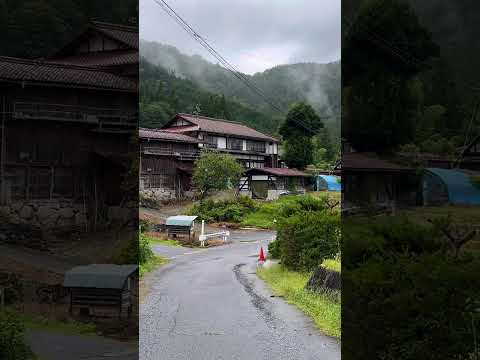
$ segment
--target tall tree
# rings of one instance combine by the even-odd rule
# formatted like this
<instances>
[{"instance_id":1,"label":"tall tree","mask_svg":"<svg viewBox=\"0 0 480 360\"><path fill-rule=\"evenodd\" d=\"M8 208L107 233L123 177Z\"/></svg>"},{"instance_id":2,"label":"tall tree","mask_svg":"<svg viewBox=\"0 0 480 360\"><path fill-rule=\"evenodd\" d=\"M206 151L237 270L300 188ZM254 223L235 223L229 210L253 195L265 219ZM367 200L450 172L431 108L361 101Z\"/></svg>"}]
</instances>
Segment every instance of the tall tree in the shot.
<instances>
[{"instance_id":1,"label":"tall tree","mask_svg":"<svg viewBox=\"0 0 480 360\"><path fill-rule=\"evenodd\" d=\"M312 138L323 128L323 124L320 118L312 107L305 103L301 102L295 104L289 111L284 122L281 126L279 132L282 136L284 141L284 158L287 166L304 170L306 166L312 163L313 159L313 147Z\"/></svg>"},{"instance_id":2,"label":"tall tree","mask_svg":"<svg viewBox=\"0 0 480 360\"><path fill-rule=\"evenodd\" d=\"M342 54L343 108L342 133L358 150L390 151L400 144L410 142L415 136L415 124L419 116L419 102L423 99L417 75L429 67L428 60L439 53L438 47L433 42L430 34L421 24L408 3L400 0L369 0L364 2L355 21L351 25L345 38Z\"/></svg>"}]
</instances>

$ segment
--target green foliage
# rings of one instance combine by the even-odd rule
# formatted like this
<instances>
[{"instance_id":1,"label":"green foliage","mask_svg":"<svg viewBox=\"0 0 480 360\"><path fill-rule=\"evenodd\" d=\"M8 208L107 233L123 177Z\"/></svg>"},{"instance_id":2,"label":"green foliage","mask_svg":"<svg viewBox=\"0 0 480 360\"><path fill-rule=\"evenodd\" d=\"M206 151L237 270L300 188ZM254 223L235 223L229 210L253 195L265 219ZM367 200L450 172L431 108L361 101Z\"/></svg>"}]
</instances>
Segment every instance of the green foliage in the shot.
<instances>
[{"instance_id":1,"label":"green foliage","mask_svg":"<svg viewBox=\"0 0 480 360\"><path fill-rule=\"evenodd\" d=\"M192 113L197 113L204 116L217 117L241 122L266 133L275 134L277 130L278 119L269 114L265 114L238 101L233 97L229 98L219 94L217 89L205 90L196 83L188 79L179 77L175 73L159 66L154 65L143 57L140 61L140 126L149 128L160 127L173 117L177 112ZM142 55L146 54L146 50L142 50Z\"/></svg>"},{"instance_id":2,"label":"green foliage","mask_svg":"<svg viewBox=\"0 0 480 360\"><path fill-rule=\"evenodd\" d=\"M202 199L210 192L224 190L234 187L236 187L243 173L244 169L235 159L232 155L226 153L222 153L214 151L202 151L200 157L195 163L195 167L192 180Z\"/></svg>"},{"instance_id":3,"label":"green foliage","mask_svg":"<svg viewBox=\"0 0 480 360\"><path fill-rule=\"evenodd\" d=\"M268 250L269 256L275 259L279 259L281 254L280 241L277 240L271 241L268 246Z\"/></svg>"},{"instance_id":4,"label":"green foliage","mask_svg":"<svg viewBox=\"0 0 480 360\"><path fill-rule=\"evenodd\" d=\"M188 212L189 214L198 216L200 220L204 220L207 222L219 222L224 221L229 222L240 223L248 213L255 211L257 207L256 203L251 198L241 196L232 200L215 201L210 199L202 201L194 205Z\"/></svg>"},{"instance_id":5,"label":"green foliage","mask_svg":"<svg viewBox=\"0 0 480 360\"><path fill-rule=\"evenodd\" d=\"M308 207L312 209L323 209L328 201L327 199L332 198L332 193L328 193L320 197L314 197L310 195L300 196L294 195L284 196L274 201L260 202L256 210L247 214L242 222L242 225L268 229L274 229L279 218L287 214L292 214Z\"/></svg>"},{"instance_id":6,"label":"green foliage","mask_svg":"<svg viewBox=\"0 0 480 360\"><path fill-rule=\"evenodd\" d=\"M30 351L24 341L24 335L25 329L20 316L15 312L8 309L3 309L0 312L0 359L9 360L27 360L30 356Z\"/></svg>"},{"instance_id":7,"label":"green foliage","mask_svg":"<svg viewBox=\"0 0 480 360\"><path fill-rule=\"evenodd\" d=\"M342 341L345 356L349 358L417 359L463 358L473 351L471 313L467 308L468 300L478 296L480 261L467 253L457 259L444 251L446 242L438 230L439 224L444 223L445 219L434 221L435 227L414 222L404 218L378 218L374 219L349 219L343 222L342 283L344 330L352 335ZM369 347L363 346L368 341Z\"/></svg>"},{"instance_id":8,"label":"green foliage","mask_svg":"<svg viewBox=\"0 0 480 360\"><path fill-rule=\"evenodd\" d=\"M151 249L149 239L143 232L140 232L138 239L132 238L128 243L122 250L117 260L117 263L124 264L137 264L142 265L149 261L154 257L154 253Z\"/></svg>"},{"instance_id":9,"label":"green foliage","mask_svg":"<svg viewBox=\"0 0 480 360\"><path fill-rule=\"evenodd\" d=\"M332 212L328 210L303 212L280 220L277 226L277 241L279 241L280 253L280 259L282 263L286 268L294 270L312 270L320 264L324 259L333 257L339 253L340 243L340 216L338 212Z\"/></svg>"},{"instance_id":10,"label":"green foliage","mask_svg":"<svg viewBox=\"0 0 480 360\"><path fill-rule=\"evenodd\" d=\"M68 42L75 38L85 27L92 20L134 25L130 22L137 17L137 1L129 0L120 2L109 0L104 1L84 0L24 0L20 1L0 1L0 30L3 30L0 40L1 55L18 57L35 58L46 57L59 50Z\"/></svg>"},{"instance_id":11,"label":"green foliage","mask_svg":"<svg viewBox=\"0 0 480 360\"><path fill-rule=\"evenodd\" d=\"M312 137L324 126L320 118L311 106L301 102L293 105L289 111L284 122L282 124L279 131L283 138L284 142L284 158L287 165L292 168L305 169L305 167L313 162L313 149Z\"/></svg>"},{"instance_id":12,"label":"green foliage","mask_svg":"<svg viewBox=\"0 0 480 360\"><path fill-rule=\"evenodd\" d=\"M138 250L138 262L141 266L142 265L153 259L155 256L150 246L150 242L148 237L144 234L140 233L139 237Z\"/></svg>"},{"instance_id":13,"label":"green foliage","mask_svg":"<svg viewBox=\"0 0 480 360\"><path fill-rule=\"evenodd\" d=\"M473 185L474 186L480 189L480 176L476 175L478 176L471 176L471 181Z\"/></svg>"},{"instance_id":14,"label":"green foliage","mask_svg":"<svg viewBox=\"0 0 480 360\"><path fill-rule=\"evenodd\" d=\"M425 70L425 61L438 54L438 47L432 42L430 33L420 24L415 14L407 2L398 0L370 0L363 3L357 16L349 31L344 43L343 53L342 80L345 87L343 94L343 111L342 126L343 136L347 138L357 150L387 151L411 141L415 137L416 124L422 112L423 90L422 84L417 75ZM401 51L410 54L409 59L402 58L370 39L368 32L382 33L385 40L399 47Z\"/></svg>"}]
</instances>

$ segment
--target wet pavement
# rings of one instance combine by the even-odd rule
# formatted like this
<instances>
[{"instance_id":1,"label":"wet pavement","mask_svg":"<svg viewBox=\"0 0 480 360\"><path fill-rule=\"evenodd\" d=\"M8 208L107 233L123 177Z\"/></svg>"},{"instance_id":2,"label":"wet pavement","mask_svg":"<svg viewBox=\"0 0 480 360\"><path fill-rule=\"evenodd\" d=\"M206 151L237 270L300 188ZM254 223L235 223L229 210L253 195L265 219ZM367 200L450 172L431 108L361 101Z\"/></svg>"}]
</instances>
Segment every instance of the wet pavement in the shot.
<instances>
[{"instance_id":1,"label":"wet pavement","mask_svg":"<svg viewBox=\"0 0 480 360\"><path fill-rule=\"evenodd\" d=\"M93 335L79 335L75 334L69 335L61 333L43 330L29 330L26 334L26 340L32 350L39 359L44 360L89 360L100 359L123 360L139 360L138 349L138 345L136 342L128 343Z\"/></svg>"},{"instance_id":2,"label":"wet pavement","mask_svg":"<svg viewBox=\"0 0 480 360\"><path fill-rule=\"evenodd\" d=\"M141 305L140 314L140 360L204 360L235 359L239 360L272 359L298 360L307 359L340 359L340 345L338 341L323 335L316 329L312 321L293 306L285 303L281 298L270 297L271 292L255 274L260 246L265 250L275 234L269 231L233 230L231 234L232 243L224 246L202 249L156 246L155 252L171 258L171 262L147 276L151 286L150 293Z\"/></svg>"}]
</instances>

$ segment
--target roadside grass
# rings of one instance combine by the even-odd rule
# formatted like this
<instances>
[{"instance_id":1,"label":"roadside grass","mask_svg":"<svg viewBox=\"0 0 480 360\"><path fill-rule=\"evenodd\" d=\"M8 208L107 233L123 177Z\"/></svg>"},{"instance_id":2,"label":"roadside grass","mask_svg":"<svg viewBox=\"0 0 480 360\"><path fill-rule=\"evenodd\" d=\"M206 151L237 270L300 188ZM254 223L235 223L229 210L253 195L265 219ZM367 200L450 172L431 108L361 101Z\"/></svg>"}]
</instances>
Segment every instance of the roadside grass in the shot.
<instances>
[{"instance_id":1,"label":"roadside grass","mask_svg":"<svg viewBox=\"0 0 480 360\"><path fill-rule=\"evenodd\" d=\"M334 271L341 272L341 261L334 259L327 259L323 261L321 265L327 269L330 270Z\"/></svg>"},{"instance_id":2,"label":"roadside grass","mask_svg":"<svg viewBox=\"0 0 480 360\"><path fill-rule=\"evenodd\" d=\"M33 330L45 330L67 334L88 335L96 335L97 331L96 325L92 323L86 323L73 320L68 318L61 320L43 315L33 314L25 312L19 314L24 324L26 329Z\"/></svg>"},{"instance_id":3,"label":"roadside grass","mask_svg":"<svg viewBox=\"0 0 480 360\"><path fill-rule=\"evenodd\" d=\"M319 329L326 334L337 338L341 338L341 308L340 293L335 292L327 293L315 293L305 289L305 286L311 274L289 271L280 265L276 265L270 268L258 268L257 275L266 282L277 296L283 296L287 302L293 304L306 314L312 318Z\"/></svg>"},{"instance_id":4,"label":"roadside grass","mask_svg":"<svg viewBox=\"0 0 480 360\"><path fill-rule=\"evenodd\" d=\"M169 246L173 247L177 247L183 245L177 240L164 238L162 234L156 233L148 232L144 234L147 237L150 244L155 244Z\"/></svg>"},{"instance_id":5,"label":"roadside grass","mask_svg":"<svg viewBox=\"0 0 480 360\"><path fill-rule=\"evenodd\" d=\"M471 224L480 224L480 212L478 211L478 207L470 206L440 206L438 207L416 207L407 209L401 212L411 219L415 221L419 221L423 223L427 223L427 220L439 217L450 215L453 221L460 223Z\"/></svg>"},{"instance_id":6,"label":"roadside grass","mask_svg":"<svg viewBox=\"0 0 480 360\"><path fill-rule=\"evenodd\" d=\"M140 265L139 267L140 277L142 277L146 274L154 270L158 267L163 265L169 262L170 261L166 258L162 257L158 255L154 255L152 258L145 263Z\"/></svg>"},{"instance_id":7,"label":"roadside grass","mask_svg":"<svg viewBox=\"0 0 480 360\"><path fill-rule=\"evenodd\" d=\"M263 229L273 229L275 225L275 220L278 219L281 209L288 204L295 202L299 195L288 195L272 201L258 201L259 206L257 210L247 214L241 223L242 226L256 227ZM334 200L340 200L340 192L333 192L325 191L323 192L318 192L306 193L309 195L316 197L327 196Z\"/></svg>"}]
</instances>

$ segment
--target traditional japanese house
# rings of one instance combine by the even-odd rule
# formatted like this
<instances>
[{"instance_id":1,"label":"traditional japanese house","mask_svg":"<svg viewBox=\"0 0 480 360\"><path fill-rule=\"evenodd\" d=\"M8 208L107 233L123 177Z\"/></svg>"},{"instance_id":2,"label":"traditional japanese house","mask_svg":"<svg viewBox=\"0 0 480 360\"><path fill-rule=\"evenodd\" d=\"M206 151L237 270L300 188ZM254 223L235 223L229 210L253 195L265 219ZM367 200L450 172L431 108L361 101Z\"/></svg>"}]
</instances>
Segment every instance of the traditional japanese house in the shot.
<instances>
[{"instance_id":1,"label":"traditional japanese house","mask_svg":"<svg viewBox=\"0 0 480 360\"><path fill-rule=\"evenodd\" d=\"M420 189L421 187L420 178L415 169L382 159L373 154L367 153L350 152L343 155L341 164L342 182L342 204L346 207L354 205L417 205L421 200ZM350 203L345 203L346 199Z\"/></svg>"},{"instance_id":2,"label":"traditional japanese house","mask_svg":"<svg viewBox=\"0 0 480 360\"><path fill-rule=\"evenodd\" d=\"M121 185L131 165L130 153L138 154L137 146L132 139L136 136L138 99L135 71L138 60L138 46L135 42L138 36L135 28L93 24L75 40L49 60L29 60L16 58L0 57L0 109L1 113L0 160L0 211L13 221L24 221L45 227L79 225L86 230L106 220L113 214L111 210L125 204L127 199Z\"/></svg>"},{"instance_id":3,"label":"traditional japanese house","mask_svg":"<svg viewBox=\"0 0 480 360\"><path fill-rule=\"evenodd\" d=\"M278 150L279 140L260 132L240 123L219 119L180 113L168 122L162 129L172 133L183 134L198 139L200 148L215 149L222 152L226 152L232 155L247 168L262 168L264 167L275 168L279 166L278 159Z\"/></svg>"},{"instance_id":4,"label":"traditional japanese house","mask_svg":"<svg viewBox=\"0 0 480 360\"><path fill-rule=\"evenodd\" d=\"M305 193L307 184L307 179L312 177L312 175L295 169L281 168L252 168L247 170L244 177L240 180L239 189L240 193L253 198L271 200L277 199L280 195L290 193Z\"/></svg>"},{"instance_id":5,"label":"traditional japanese house","mask_svg":"<svg viewBox=\"0 0 480 360\"><path fill-rule=\"evenodd\" d=\"M200 154L199 141L195 138L182 134L169 132L164 130L152 129L145 129L141 128L139 131L141 156L140 175L140 192L147 193L158 200L178 198L188 195L191 190L191 178L193 170L194 162Z\"/></svg>"}]
</instances>

